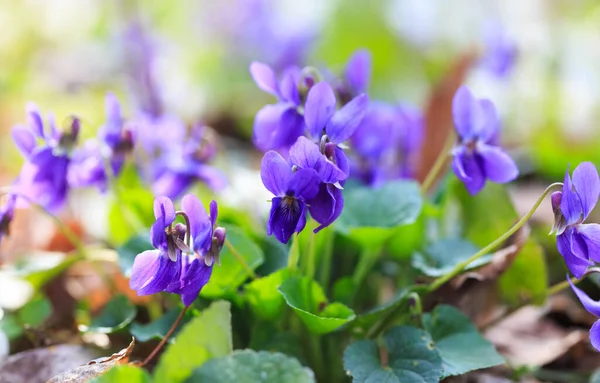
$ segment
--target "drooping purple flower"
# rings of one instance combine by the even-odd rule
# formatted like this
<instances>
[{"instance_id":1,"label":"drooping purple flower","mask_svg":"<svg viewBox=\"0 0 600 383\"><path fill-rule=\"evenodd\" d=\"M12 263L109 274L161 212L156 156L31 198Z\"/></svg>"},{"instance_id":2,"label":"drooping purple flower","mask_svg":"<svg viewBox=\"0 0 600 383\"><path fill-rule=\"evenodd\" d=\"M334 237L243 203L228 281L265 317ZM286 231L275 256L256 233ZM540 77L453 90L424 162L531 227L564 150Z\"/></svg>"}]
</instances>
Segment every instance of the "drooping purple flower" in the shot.
<instances>
[{"instance_id":1,"label":"drooping purple flower","mask_svg":"<svg viewBox=\"0 0 600 383\"><path fill-rule=\"evenodd\" d=\"M416 169L416 156L420 148L423 135L424 120L421 112L414 107L407 105L396 106L383 102L372 101L364 118L350 140L353 149L356 154L354 158L352 172L364 182L373 186L378 186L386 181L401 178L412 178Z\"/></svg>"},{"instance_id":2,"label":"drooping purple flower","mask_svg":"<svg viewBox=\"0 0 600 383\"><path fill-rule=\"evenodd\" d=\"M126 125L122 117L120 105L117 98L110 92L106 97L106 122L99 130L96 138L89 139L80 147L74 150L68 172L68 179L70 187L97 187L102 193L108 189L108 179L119 175L122 169L127 154L133 150L133 133Z\"/></svg>"},{"instance_id":3,"label":"drooping purple flower","mask_svg":"<svg viewBox=\"0 0 600 383\"><path fill-rule=\"evenodd\" d=\"M337 93L340 98L341 104L344 105L354 97L362 93L366 93L370 84L372 68L372 57L370 52L364 48L359 50L355 51L348 61L341 80L335 87Z\"/></svg>"},{"instance_id":4,"label":"drooping purple flower","mask_svg":"<svg viewBox=\"0 0 600 383\"><path fill-rule=\"evenodd\" d=\"M224 228L214 228L217 215L217 205L215 201L210 202L211 217L209 217L198 198L192 195L185 195L182 200L182 212L176 212L170 199L166 197L155 198L154 209L156 220L151 229L151 242L156 249L143 252L135 258L130 281L130 287L137 291L138 295L154 294L163 291L181 295L184 305L189 306L209 280L212 272L214 258L218 256L219 249L213 249L213 243L222 245L225 239ZM180 223L173 225L178 214L186 217L186 226ZM187 245L184 240L188 236ZM212 235L217 230L218 235Z\"/></svg>"},{"instance_id":5,"label":"drooping purple flower","mask_svg":"<svg viewBox=\"0 0 600 383\"><path fill-rule=\"evenodd\" d=\"M216 147L210 130L205 126L198 124L193 127L190 137L182 145L169 147L154 163L154 171L153 192L157 195L164 195L175 199L182 194L195 182L199 181L216 191L223 189L227 184L227 180L224 174L207 163L216 155Z\"/></svg>"},{"instance_id":6,"label":"drooping purple flower","mask_svg":"<svg viewBox=\"0 0 600 383\"><path fill-rule=\"evenodd\" d=\"M267 225L267 235L274 235L281 243L287 243L293 234L302 231L306 224L306 213L307 201L315 197L319 189L320 179L318 173L313 169L295 169L275 151L269 151L264 156L261 163L261 178L265 187L276 196L273 199L269 219Z\"/></svg>"},{"instance_id":7,"label":"drooping purple flower","mask_svg":"<svg viewBox=\"0 0 600 383\"><path fill-rule=\"evenodd\" d=\"M498 23L489 23L484 30L485 50L480 61L480 66L498 78L505 78L510 72L514 66L518 53L515 41L508 36L504 28Z\"/></svg>"},{"instance_id":8,"label":"drooping purple flower","mask_svg":"<svg viewBox=\"0 0 600 383\"><path fill-rule=\"evenodd\" d=\"M453 157L452 167L455 174L465 185L470 194L475 195L484 187L486 179L498 183L506 183L515 179L518 175L518 168L512 159L497 145L500 123L496 110L492 102L486 99L476 99L466 86L461 86L454 97L452 106L455 127L459 137L459 141L452 152Z\"/></svg>"},{"instance_id":9,"label":"drooping purple flower","mask_svg":"<svg viewBox=\"0 0 600 383\"><path fill-rule=\"evenodd\" d=\"M569 277L567 276L570 286L577 296L586 310L595 316L600 318L600 302L595 301L590 298L584 291L575 286ZM592 326L589 332L590 341L592 345L596 350L600 351L600 320L597 320Z\"/></svg>"},{"instance_id":10,"label":"drooping purple flower","mask_svg":"<svg viewBox=\"0 0 600 383\"><path fill-rule=\"evenodd\" d=\"M69 127L66 131L61 132L57 129L52 116L48 117L48 129L45 128L40 112L34 104L29 104L27 108L27 126L15 126L12 131L13 140L27 161L22 168L15 187L18 192L40 204L51 211L56 211L64 205L69 187L67 177L71 153L77 141L80 128L80 122L78 118L73 118ZM38 146L38 141L42 142Z\"/></svg>"},{"instance_id":11,"label":"drooping purple flower","mask_svg":"<svg viewBox=\"0 0 600 383\"><path fill-rule=\"evenodd\" d=\"M5 202L0 208L0 244L2 241L3 236L10 236L10 225L14 217L15 207L16 209L17 196L14 194L8 194Z\"/></svg>"},{"instance_id":12,"label":"drooping purple flower","mask_svg":"<svg viewBox=\"0 0 600 383\"><path fill-rule=\"evenodd\" d=\"M573 275L579 278L585 273L588 267L596 262L600 262L600 225L583 223L595 206L600 195L600 179L594 165L589 162L582 162L573 172L573 179L569 175L569 171L566 172L562 191L553 193L551 200L555 216L555 222L552 232L556 232L557 238L557 248L565 260L566 265Z\"/></svg>"},{"instance_id":13,"label":"drooping purple flower","mask_svg":"<svg viewBox=\"0 0 600 383\"><path fill-rule=\"evenodd\" d=\"M301 76L300 70L294 66L284 71L279 82L274 72L268 65L254 61L250 66L250 72L255 82L260 89L276 97L279 103L264 106L255 116L253 132L253 141L256 147L264 151L290 147L298 137L304 134L305 128L304 120L299 108L301 104L301 97L298 87Z\"/></svg>"},{"instance_id":14,"label":"drooping purple flower","mask_svg":"<svg viewBox=\"0 0 600 383\"><path fill-rule=\"evenodd\" d=\"M319 191L315 196L307 201L311 216L321 225L314 230L315 233L334 222L340 215L344 206L344 202L341 190L341 184L347 179L348 174L341 169L322 152L317 144L305 137L299 137L295 144L292 146L289 152L289 157L291 164L296 166L300 169L314 169L319 176L320 180Z\"/></svg>"}]
</instances>

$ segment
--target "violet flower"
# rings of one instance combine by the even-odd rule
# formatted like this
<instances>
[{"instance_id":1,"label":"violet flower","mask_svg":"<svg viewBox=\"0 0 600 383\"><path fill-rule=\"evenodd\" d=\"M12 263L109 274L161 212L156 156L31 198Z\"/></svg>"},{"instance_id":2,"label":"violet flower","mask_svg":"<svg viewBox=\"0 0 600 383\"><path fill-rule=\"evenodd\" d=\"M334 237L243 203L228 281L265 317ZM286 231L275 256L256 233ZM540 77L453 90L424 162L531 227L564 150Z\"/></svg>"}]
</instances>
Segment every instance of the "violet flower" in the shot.
<instances>
[{"instance_id":1,"label":"violet flower","mask_svg":"<svg viewBox=\"0 0 600 383\"><path fill-rule=\"evenodd\" d=\"M600 179L594 165L589 162L582 162L573 172L573 179L569 175L569 171L566 172L562 191L554 192L551 197L552 206L555 214L555 223L551 232L556 232L557 238L557 248L563 257L568 268L573 275L579 278L585 273L588 267L596 262L600 262L600 225L583 223L595 206L600 195Z\"/></svg>"},{"instance_id":2,"label":"violet flower","mask_svg":"<svg viewBox=\"0 0 600 383\"><path fill-rule=\"evenodd\" d=\"M514 40L507 36L506 32L500 24L496 23L492 23L488 25L484 31L485 49L483 56L480 61L480 66L485 69L498 78L505 78L513 68L517 57L517 47Z\"/></svg>"},{"instance_id":3,"label":"violet flower","mask_svg":"<svg viewBox=\"0 0 600 383\"><path fill-rule=\"evenodd\" d=\"M506 183L515 179L518 175L518 168L512 159L497 145L500 122L495 108L492 102L486 99L476 99L466 86L461 86L454 97L452 106L453 110L454 123L459 136L459 142L452 152L453 157L452 167L456 175L465 185L470 194L476 195L484 186L487 179L497 183Z\"/></svg>"},{"instance_id":4,"label":"violet flower","mask_svg":"<svg viewBox=\"0 0 600 383\"><path fill-rule=\"evenodd\" d=\"M16 186L18 192L35 201L51 211L56 211L64 205L69 188L67 177L71 153L76 143L80 128L80 123L77 118L73 118L67 131L61 132L57 129L52 116L48 117L48 130L44 126L43 120L37 107L33 104L29 104L27 108L27 126L15 126L12 130L13 139L26 160L19 175ZM42 144L38 145L39 140Z\"/></svg>"},{"instance_id":5,"label":"violet flower","mask_svg":"<svg viewBox=\"0 0 600 383\"><path fill-rule=\"evenodd\" d=\"M383 102L372 101L364 118L350 139L353 150L357 154L352 162L353 167L351 173L369 185L378 186L389 180L413 177L417 167L416 158L419 151L423 135L424 121L422 114L418 109L408 105L402 105L396 106Z\"/></svg>"},{"instance_id":6,"label":"violet flower","mask_svg":"<svg viewBox=\"0 0 600 383\"><path fill-rule=\"evenodd\" d=\"M261 178L265 187L276 196L273 199L267 226L267 235L274 235L281 243L287 243L294 232L298 233L302 231L306 224L306 213L307 201L315 197L319 191L320 179L318 173L313 169L294 169L276 151L269 151L264 156L261 163Z\"/></svg>"},{"instance_id":7,"label":"violet flower","mask_svg":"<svg viewBox=\"0 0 600 383\"><path fill-rule=\"evenodd\" d=\"M3 236L10 236L10 224L14 218L14 214L16 206L17 196L14 194L8 194L4 205L0 206L0 244L2 241Z\"/></svg>"},{"instance_id":8,"label":"violet flower","mask_svg":"<svg viewBox=\"0 0 600 383\"><path fill-rule=\"evenodd\" d=\"M600 302L595 301L590 298L584 291L575 286L569 277L567 275L567 279L571 287L581 302L585 309L596 317L600 318ZM592 326L589 332L590 341L592 345L596 350L600 351L600 320L597 320Z\"/></svg>"},{"instance_id":9,"label":"violet flower","mask_svg":"<svg viewBox=\"0 0 600 383\"><path fill-rule=\"evenodd\" d=\"M182 145L169 147L154 163L154 179L152 187L155 195L164 195L170 198L177 198L182 194L196 181L204 182L209 188L216 191L221 190L227 185L227 179L223 173L206 163L213 159L217 151L215 143L208 127L198 124L193 127L190 137Z\"/></svg>"},{"instance_id":10,"label":"violet flower","mask_svg":"<svg viewBox=\"0 0 600 383\"><path fill-rule=\"evenodd\" d=\"M307 201L312 218L321 225L314 230L315 233L334 222L339 216L343 210L344 202L341 190L341 183L347 179L348 174L342 170L324 154L320 150L318 145L305 137L299 137L295 144L290 148L289 157L291 163L301 169L314 169L319 176L321 182L318 193Z\"/></svg>"},{"instance_id":11,"label":"violet flower","mask_svg":"<svg viewBox=\"0 0 600 383\"><path fill-rule=\"evenodd\" d=\"M362 93L366 93L368 89L371 80L372 64L372 57L370 52L365 49L361 49L354 52L350 58L345 68L342 81L335 87L340 99L343 106L354 97Z\"/></svg>"},{"instance_id":12,"label":"violet flower","mask_svg":"<svg viewBox=\"0 0 600 383\"><path fill-rule=\"evenodd\" d=\"M171 200L166 197L155 198L154 209L156 220L151 229L151 241L156 250L149 250L140 254L135 258L130 281L130 287L136 290L139 296L157 293L163 291L181 295L184 305L189 306L209 280L212 272L213 261L222 247L225 239L225 233L223 228L214 229L215 222L217 217L217 205L215 201L210 202L211 217L209 217L199 200L194 195L185 195L182 200L182 212L176 212ZM185 217L186 225L180 224L173 225L178 214ZM218 235L212 234L218 231Z\"/></svg>"},{"instance_id":13,"label":"violet flower","mask_svg":"<svg viewBox=\"0 0 600 383\"><path fill-rule=\"evenodd\" d=\"M264 106L255 116L253 132L253 141L256 147L264 151L275 150L291 146L299 136L303 135L305 130L304 120L299 108L302 102L298 86L301 76L300 70L295 67L291 67L284 71L279 82L274 72L268 65L254 61L250 66L250 72L255 82L260 89L276 97L279 103Z\"/></svg>"}]
</instances>

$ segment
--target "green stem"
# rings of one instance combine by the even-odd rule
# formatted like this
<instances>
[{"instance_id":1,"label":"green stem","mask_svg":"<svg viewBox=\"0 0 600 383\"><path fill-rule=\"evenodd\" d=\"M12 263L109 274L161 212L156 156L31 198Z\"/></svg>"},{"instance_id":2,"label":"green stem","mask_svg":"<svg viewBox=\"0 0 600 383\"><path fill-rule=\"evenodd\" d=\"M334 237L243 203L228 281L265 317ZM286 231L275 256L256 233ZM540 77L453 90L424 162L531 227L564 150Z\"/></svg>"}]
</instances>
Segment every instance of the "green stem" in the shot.
<instances>
[{"instance_id":1,"label":"green stem","mask_svg":"<svg viewBox=\"0 0 600 383\"><path fill-rule=\"evenodd\" d=\"M375 248L367 248L363 249L359 257L359 261L357 266L353 274L353 282L356 289L360 286L368 273L377 261L381 250L380 246Z\"/></svg>"},{"instance_id":2,"label":"green stem","mask_svg":"<svg viewBox=\"0 0 600 383\"><path fill-rule=\"evenodd\" d=\"M332 263L333 252L334 238L334 233L333 229L329 227L330 228L326 228L321 232L325 235L324 242L324 246L323 253L321 258L320 267L320 284L324 291L328 291L328 285L329 285Z\"/></svg>"},{"instance_id":3,"label":"green stem","mask_svg":"<svg viewBox=\"0 0 600 383\"><path fill-rule=\"evenodd\" d=\"M294 235L292 238L292 242L288 255L288 262L287 266L290 271L294 271L297 267L298 262L299 258L299 240L298 235Z\"/></svg>"},{"instance_id":4,"label":"green stem","mask_svg":"<svg viewBox=\"0 0 600 383\"><path fill-rule=\"evenodd\" d=\"M321 381L323 377L322 375L325 371L324 357L323 350L321 343L321 338L320 336L308 333L307 335L308 341L308 354L310 357L312 366L316 377L321 379L317 379L317 381Z\"/></svg>"},{"instance_id":5,"label":"green stem","mask_svg":"<svg viewBox=\"0 0 600 383\"><path fill-rule=\"evenodd\" d=\"M311 279L314 277L316 265L316 239L315 241L316 234L311 232L310 235L308 247L307 261L306 272L306 276Z\"/></svg>"},{"instance_id":6,"label":"green stem","mask_svg":"<svg viewBox=\"0 0 600 383\"><path fill-rule=\"evenodd\" d=\"M227 238L225 241L225 245L236 259L242 266L245 270L249 277L253 279L257 279L256 275L252 269L237 250L231 243Z\"/></svg>"},{"instance_id":7,"label":"green stem","mask_svg":"<svg viewBox=\"0 0 600 383\"><path fill-rule=\"evenodd\" d=\"M444 284L458 275L469 265L480 257L489 253L503 243L529 220L546 196L555 188L562 187L563 183L553 183L547 187L527 214L526 214L513 226L510 229L495 240L483 248L466 260L456 265L451 271L435 280L430 286L428 292L430 293L435 291Z\"/></svg>"},{"instance_id":8,"label":"green stem","mask_svg":"<svg viewBox=\"0 0 600 383\"><path fill-rule=\"evenodd\" d=\"M142 367L149 363L168 341L171 336L176 329L183 318L189 306L185 306L181 311L179 315L165 336L155 348L151 353L139 366Z\"/></svg>"},{"instance_id":9,"label":"green stem","mask_svg":"<svg viewBox=\"0 0 600 383\"><path fill-rule=\"evenodd\" d=\"M445 164L450 151L456 139L455 134L453 129L448 134L444 146L435 161L425 178L421 185L421 190L424 195L430 188Z\"/></svg>"}]
</instances>

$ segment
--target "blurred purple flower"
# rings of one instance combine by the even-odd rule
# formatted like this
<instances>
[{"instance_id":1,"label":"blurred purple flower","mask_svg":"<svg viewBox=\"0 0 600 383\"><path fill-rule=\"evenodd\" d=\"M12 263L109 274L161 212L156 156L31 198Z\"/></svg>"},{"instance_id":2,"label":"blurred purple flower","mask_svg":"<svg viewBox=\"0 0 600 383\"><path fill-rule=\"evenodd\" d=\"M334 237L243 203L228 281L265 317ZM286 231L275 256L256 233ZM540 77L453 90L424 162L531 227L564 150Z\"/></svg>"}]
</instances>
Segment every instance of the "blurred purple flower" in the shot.
<instances>
[{"instance_id":1,"label":"blurred purple flower","mask_svg":"<svg viewBox=\"0 0 600 383\"><path fill-rule=\"evenodd\" d=\"M71 153L77 141L80 128L80 122L77 118L73 118L67 131L59 132L51 115L48 119L49 129L45 129L43 120L37 107L33 104L29 104L27 108L27 126L15 126L12 130L13 139L26 160L22 168L15 187L18 192L40 204L51 211L56 211L64 205L69 187L67 180L67 176ZM39 140L43 141L41 145L37 145Z\"/></svg>"},{"instance_id":2,"label":"blurred purple flower","mask_svg":"<svg viewBox=\"0 0 600 383\"><path fill-rule=\"evenodd\" d=\"M264 151L290 147L305 130L304 118L299 110L302 101L298 86L301 76L300 70L295 67L288 68L283 73L279 82L274 71L264 63L254 62L250 66L250 72L255 82L260 89L276 97L279 103L264 106L255 116L253 132L253 141L256 147Z\"/></svg>"},{"instance_id":3,"label":"blurred purple flower","mask_svg":"<svg viewBox=\"0 0 600 383\"><path fill-rule=\"evenodd\" d=\"M209 280L211 276L215 252L212 248L214 242L221 246L225 239L224 229L218 228L220 233L217 237L213 237L213 231L217 216L217 205L215 201L210 202L211 217L209 217L200 201L194 195L185 195L182 200L182 212L176 212L171 200L166 197L155 198L154 209L156 220L151 229L151 242L156 249L143 252L135 258L130 281L130 287L136 290L139 296L153 294L163 291L181 295L184 305L189 306ZM173 225L178 214L186 217L186 225L180 224ZM188 240L189 246L184 240L186 236L190 236Z\"/></svg>"},{"instance_id":4,"label":"blurred purple flower","mask_svg":"<svg viewBox=\"0 0 600 383\"><path fill-rule=\"evenodd\" d=\"M582 224L595 206L600 195L600 179L594 165L589 162L582 162L573 172L573 179L569 175L569 171L566 172L562 191L553 193L551 200L555 216L555 223L551 232L556 232L557 238L557 247L572 274L579 278L585 273L588 267L596 262L600 262L600 224Z\"/></svg>"},{"instance_id":5,"label":"blurred purple flower","mask_svg":"<svg viewBox=\"0 0 600 383\"><path fill-rule=\"evenodd\" d=\"M155 195L164 195L174 199L182 194L195 182L199 181L204 183L213 190L222 190L227 184L227 179L221 171L207 164L216 154L216 147L213 136L207 127L198 124L193 127L190 137L183 144L175 145L170 148L166 148L164 152L154 163L154 179L152 188Z\"/></svg>"},{"instance_id":6,"label":"blurred purple flower","mask_svg":"<svg viewBox=\"0 0 600 383\"><path fill-rule=\"evenodd\" d=\"M264 156L261 163L261 178L265 187L276 196L273 199L269 219L267 225L267 235L274 235L281 243L287 243L294 232L298 233L302 231L306 224L306 213L307 201L315 197L318 193L320 181L318 173L313 168L303 169L294 168L275 151L269 151Z\"/></svg>"},{"instance_id":7,"label":"blurred purple flower","mask_svg":"<svg viewBox=\"0 0 600 383\"><path fill-rule=\"evenodd\" d=\"M127 154L133 150L133 134L130 129L126 127L122 117L120 105L117 98L110 92L106 97L106 110L107 118L106 122L98 131L97 139L87 140L82 147L74 151L68 173L68 179L70 187L87 187L94 186L103 192L107 190L109 177L115 177L120 174ZM107 174L109 165L111 174Z\"/></svg>"},{"instance_id":8,"label":"blurred purple flower","mask_svg":"<svg viewBox=\"0 0 600 383\"><path fill-rule=\"evenodd\" d=\"M424 121L422 114L418 109L408 105L395 106L387 103L374 101L370 103L367 113L350 140L352 147L358 156L354 157L352 172L366 183L376 187L386 181L401 178L412 178L416 169L416 155L419 151L423 135Z\"/></svg>"},{"instance_id":9,"label":"blurred purple flower","mask_svg":"<svg viewBox=\"0 0 600 383\"><path fill-rule=\"evenodd\" d=\"M488 71L498 78L503 78L507 76L514 66L518 53L515 41L508 37L503 27L498 23L491 23L484 29L485 50L479 64L482 68Z\"/></svg>"},{"instance_id":10,"label":"blurred purple flower","mask_svg":"<svg viewBox=\"0 0 600 383\"><path fill-rule=\"evenodd\" d=\"M600 302L595 301L590 298L584 291L575 286L569 277L567 276L570 286L577 296L586 310L598 318L600 318ZM592 345L596 350L600 351L600 320L597 320L592 326L589 333L590 341Z\"/></svg>"},{"instance_id":11,"label":"blurred purple flower","mask_svg":"<svg viewBox=\"0 0 600 383\"><path fill-rule=\"evenodd\" d=\"M8 194L4 205L0 206L0 244L2 241L3 236L10 236L10 224L14 218L14 212L16 207L16 203L17 197L15 194Z\"/></svg>"},{"instance_id":12,"label":"blurred purple flower","mask_svg":"<svg viewBox=\"0 0 600 383\"><path fill-rule=\"evenodd\" d=\"M476 99L466 86L461 86L454 97L452 106L455 127L459 136L459 142L452 152L453 157L452 167L456 175L465 185L470 194L475 195L483 188L487 179L497 183L506 183L515 179L518 175L518 168L514 162L497 144L500 122L495 108L492 102L486 99Z\"/></svg>"},{"instance_id":13,"label":"blurred purple flower","mask_svg":"<svg viewBox=\"0 0 600 383\"><path fill-rule=\"evenodd\" d=\"M343 74L343 78L337 82L335 88L340 99L342 106L349 102L352 98L362 93L366 93L370 84L372 68L372 57L370 51L363 49L355 51L348 61Z\"/></svg>"}]
</instances>

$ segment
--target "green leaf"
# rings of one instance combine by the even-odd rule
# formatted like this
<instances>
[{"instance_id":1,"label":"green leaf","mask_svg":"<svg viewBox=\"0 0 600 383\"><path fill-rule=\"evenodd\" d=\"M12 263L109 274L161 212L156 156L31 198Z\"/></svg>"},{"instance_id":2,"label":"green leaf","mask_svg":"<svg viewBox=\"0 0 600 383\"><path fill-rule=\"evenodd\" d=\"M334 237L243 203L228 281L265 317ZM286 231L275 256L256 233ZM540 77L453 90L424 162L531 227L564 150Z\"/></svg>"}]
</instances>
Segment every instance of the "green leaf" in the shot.
<instances>
[{"instance_id":1,"label":"green leaf","mask_svg":"<svg viewBox=\"0 0 600 383\"><path fill-rule=\"evenodd\" d=\"M540 305L544 303L547 296L548 278L546 271L546 263L543 248L534 240L530 238L525 244L508 269L499 277L499 292L502 299L508 304L516 307L520 305L524 302L529 302Z\"/></svg>"},{"instance_id":2,"label":"green leaf","mask_svg":"<svg viewBox=\"0 0 600 383\"><path fill-rule=\"evenodd\" d=\"M378 246L390 239L396 232L396 227L414 223L421 213L423 202L418 184L413 181L391 181L376 189L362 185L347 189L344 196L345 204L343 212L336 222L336 228L357 241L364 247Z\"/></svg>"},{"instance_id":3,"label":"green leaf","mask_svg":"<svg viewBox=\"0 0 600 383\"><path fill-rule=\"evenodd\" d=\"M280 317L285 304L284 300L278 290L283 281L287 279L289 275L289 269L282 269L265 277L253 281L245 286L246 295L250 306L254 313L259 317L265 320L274 320Z\"/></svg>"},{"instance_id":4,"label":"green leaf","mask_svg":"<svg viewBox=\"0 0 600 383\"><path fill-rule=\"evenodd\" d=\"M40 326L49 318L52 313L52 306L50 301L46 297L40 296L41 297L35 298L26 304L16 312L17 319L21 324L35 328Z\"/></svg>"},{"instance_id":5,"label":"green leaf","mask_svg":"<svg viewBox=\"0 0 600 383\"><path fill-rule=\"evenodd\" d=\"M345 350L343 358L344 368L353 378L353 382L359 383L364 382L411 382L438 383L442 374L442 360L429 334L421 329L409 326L400 326L391 329L383 337L383 346L381 350L373 340L364 340L353 343Z\"/></svg>"},{"instance_id":6,"label":"green leaf","mask_svg":"<svg viewBox=\"0 0 600 383\"><path fill-rule=\"evenodd\" d=\"M8 339L11 340L15 339L21 336L24 332L23 328L19 323L16 317L16 314L5 314L0 320L0 331L4 332Z\"/></svg>"},{"instance_id":7,"label":"green leaf","mask_svg":"<svg viewBox=\"0 0 600 383\"><path fill-rule=\"evenodd\" d=\"M388 301L372 309L365 313L359 315L351 322L347 325L352 328L356 336L363 334L377 322L385 318L394 311L408 315L408 297L411 290L408 288L399 291ZM406 309L402 308L406 305Z\"/></svg>"},{"instance_id":8,"label":"green leaf","mask_svg":"<svg viewBox=\"0 0 600 383\"><path fill-rule=\"evenodd\" d=\"M589 382L590 383L600 383L600 369L596 369L592 374L590 377Z\"/></svg>"},{"instance_id":9,"label":"green leaf","mask_svg":"<svg viewBox=\"0 0 600 383\"><path fill-rule=\"evenodd\" d=\"M224 296L229 292L235 292L238 287L248 278L248 274L246 270L239 262L231 251L228 246L224 246L220 255L221 266L215 266L209 282L202 290L200 296L210 298L219 298ZM263 253L260 247L252 240L239 228L229 226L227 229L227 239L233 246L237 252L245 261L252 270L254 270L261 265L264 259Z\"/></svg>"},{"instance_id":10,"label":"green leaf","mask_svg":"<svg viewBox=\"0 0 600 383\"><path fill-rule=\"evenodd\" d=\"M83 259L83 257L78 255L66 255L62 253L58 253L46 252L47 253L31 255L23 257L24 262L16 264L18 275L29 282L36 291L68 269L70 266Z\"/></svg>"},{"instance_id":11,"label":"green leaf","mask_svg":"<svg viewBox=\"0 0 600 383\"><path fill-rule=\"evenodd\" d=\"M165 313L163 316L152 322L146 324L142 324L135 322L130 326L130 332L138 342L145 342L152 339L162 339L168 332L178 316L181 310L177 308L173 308ZM175 330L171 338L171 341L176 336L186 323L188 323L194 315L188 310L178 326Z\"/></svg>"},{"instance_id":12,"label":"green leaf","mask_svg":"<svg viewBox=\"0 0 600 383\"><path fill-rule=\"evenodd\" d=\"M438 241L428 246L423 253L415 253L412 259L412 266L419 270L428 276L437 277L447 274L454 267L458 264L468 259L480 249L469 241L455 238L446 238ZM471 263L466 270L481 266L491 261L492 255L486 255Z\"/></svg>"},{"instance_id":13,"label":"green leaf","mask_svg":"<svg viewBox=\"0 0 600 383\"><path fill-rule=\"evenodd\" d=\"M159 361L154 373L155 381L175 383L181 382L191 375L192 371L211 358L223 357L231 353L232 349L231 317L230 308L230 303L226 301L219 301L213 303L185 326L175 339L174 343L169 345Z\"/></svg>"},{"instance_id":14,"label":"green leaf","mask_svg":"<svg viewBox=\"0 0 600 383\"><path fill-rule=\"evenodd\" d=\"M151 376L146 371L139 367L128 364L117 365L93 380L94 383L151 383L152 381Z\"/></svg>"},{"instance_id":15,"label":"green leaf","mask_svg":"<svg viewBox=\"0 0 600 383\"><path fill-rule=\"evenodd\" d=\"M318 334L323 334L331 332L339 327L355 318L354 312L346 306L340 303L328 303L327 299L321 287L313 280L306 277L291 277L283 282L278 289L288 305L294 310L311 332Z\"/></svg>"},{"instance_id":16,"label":"green leaf","mask_svg":"<svg viewBox=\"0 0 600 383\"><path fill-rule=\"evenodd\" d=\"M263 351L243 350L237 351L227 357L210 360L201 367L195 370L193 374L186 382L191 383L253 383L257 382L268 383L310 383L315 381L313 371L303 366L295 359L280 353L275 353Z\"/></svg>"},{"instance_id":17,"label":"green leaf","mask_svg":"<svg viewBox=\"0 0 600 383\"><path fill-rule=\"evenodd\" d=\"M129 300L125 295L116 295L105 305L100 314L96 317L92 318L91 322L89 326L81 325L80 327L82 331L104 333L112 333L121 330L131 323L137 314L137 309Z\"/></svg>"},{"instance_id":18,"label":"green leaf","mask_svg":"<svg viewBox=\"0 0 600 383\"><path fill-rule=\"evenodd\" d=\"M118 263L122 273L126 276L130 276L135 257L139 254L147 250L153 250L154 248L151 243L148 235L139 235L131 238L117 249L118 257Z\"/></svg>"},{"instance_id":19,"label":"green leaf","mask_svg":"<svg viewBox=\"0 0 600 383\"><path fill-rule=\"evenodd\" d=\"M446 305L440 305L435 308L433 312L423 315L422 319L424 328L431 334L443 362L443 378L450 376L459 375L474 370L491 367L505 362L503 358L496 350L493 345L482 336L472 322L464 314L454 307Z\"/></svg>"},{"instance_id":20,"label":"green leaf","mask_svg":"<svg viewBox=\"0 0 600 383\"><path fill-rule=\"evenodd\" d=\"M306 357L304 353L304 349L302 340L300 334L292 332L280 331L273 331L273 325L269 322L259 321L253 328L249 348L259 351L279 352L298 359L302 364L307 365Z\"/></svg>"}]
</instances>

